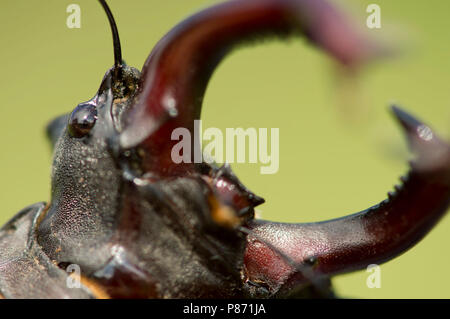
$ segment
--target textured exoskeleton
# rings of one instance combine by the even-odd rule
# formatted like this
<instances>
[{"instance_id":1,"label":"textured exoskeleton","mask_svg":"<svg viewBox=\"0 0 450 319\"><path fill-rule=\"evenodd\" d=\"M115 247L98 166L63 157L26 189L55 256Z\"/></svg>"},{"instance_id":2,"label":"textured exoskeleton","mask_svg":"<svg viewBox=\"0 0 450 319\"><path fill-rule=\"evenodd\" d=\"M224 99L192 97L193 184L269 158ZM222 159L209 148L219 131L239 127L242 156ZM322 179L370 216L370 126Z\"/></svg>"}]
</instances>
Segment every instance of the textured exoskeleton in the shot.
<instances>
[{"instance_id":1,"label":"textured exoskeleton","mask_svg":"<svg viewBox=\"0 0 450 319\"><path fill-rule=\"evenodd\" d=\"M318 223L298 224L279 223L255 219L253 208L265 201L244 187L227 165L220 167L206 163L174 163L170 153L177 141L170 138L174 128L185 128L191 132L200 114L203 97L212 72L227 53L242 42L269 36L283 38L300 35L348 68L357 67L377 54L377 46L355 31L340 12L323 0L234 0L217 5L196 14L182 22L161 39L148 58L141 72L124 64L121 59L116 28L106 4L100 1L107 11L114 33L116 63L104 76L97 94L92 99L77 106L71 114L60 117L49 125L48 131L54 147L51 202L32 205L19 213L0 230L0 296L7 298L147 298L333 297L329 279L333 275L365 268L368 264L384 262L400 254L422 238L448 209L450 198L450 146L425 125L397 107L392 109L417 157L411 164L410 171L387 200L362 212L338 219ZM76 276L66 269L77 266L81 273L78 289L68 284ZM199 149L199 141L191 140L192 149Z\"/></svg>"}]
</instances>

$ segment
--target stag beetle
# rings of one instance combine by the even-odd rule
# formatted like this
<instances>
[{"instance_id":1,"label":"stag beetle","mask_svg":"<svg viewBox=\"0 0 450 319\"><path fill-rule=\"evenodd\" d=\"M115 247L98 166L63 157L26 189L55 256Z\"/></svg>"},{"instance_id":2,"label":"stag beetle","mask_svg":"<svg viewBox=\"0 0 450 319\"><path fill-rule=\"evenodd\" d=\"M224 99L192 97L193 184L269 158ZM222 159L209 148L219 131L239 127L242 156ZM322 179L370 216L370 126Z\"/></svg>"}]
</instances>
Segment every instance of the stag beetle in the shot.
<instances>
[{"instance_id":1,"label":"stag beetle","mask_svg":"<svg viewBox=\"0 0 450 319\"><path fill-rule=\"evenodd\" d=\"M237 45L253 40L273 36L283 39L301 35L347 68L363 64L371 58L376 48L349 25L343 15L325 0L231 0L204 10L183 21L160 40L146 61L141 72L123 63L117 27L105 0L99 0L107 14L112 29L114 46L114 66L107 71L95 96L77 106L70 114L59 117L48 126L48 133L54 148L51 202L35 204L24 209L0 229L0 297L9 298L214 298L333 297L330 276L365 268L368 264L385 262L399 255L423 238L448 209L450 198L450 145L436 135L429 127L395 105L391 110L404 130L411 149L416 153L416 159L410 163L410 170L386 200L361 212L341 218L317 223L295 224L271 222L255 218L254 208L265 201L245 187L227 165L221 167L209 162L174 162L170 155L177 141L170 137L175 128L194 129L194 120L199 119L204 94L211 75L222 59ZM81 268L80 289L69 287L66 280L72 276L66 270L72 264ZM191 139L192 149L199 148L199 141Z\"/></svg>"}]
</instances>

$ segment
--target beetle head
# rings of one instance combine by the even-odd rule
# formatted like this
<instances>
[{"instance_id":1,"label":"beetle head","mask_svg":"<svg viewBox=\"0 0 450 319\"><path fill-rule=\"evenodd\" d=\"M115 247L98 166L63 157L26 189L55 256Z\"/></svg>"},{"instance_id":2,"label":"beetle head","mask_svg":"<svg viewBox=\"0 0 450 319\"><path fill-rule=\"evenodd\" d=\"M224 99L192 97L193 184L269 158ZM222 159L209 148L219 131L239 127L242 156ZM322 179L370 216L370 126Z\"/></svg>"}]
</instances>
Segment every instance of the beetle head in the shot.
<instances>
[{"instance_id":1,"label":"beetle head","mask_svg":"<svg viewBox=\"0 0 450 319\"><path fill-rule=\"evenodd\" d=\"M285 293L309 283L314 278L322 279L335 274L367 267L367 263L376 263L389 260L413 245L435 224L448 208L449 196L449 146L432 135L432 139L416 138L422 124L398 109L393 111L404 127L419 153L440 154L427 161L426 170L413 166L408 178L388 200L358 214L327 222L304 224L285 224L254 220L253 208L264 201L243 186L229 168L191 161L176 163L171 156L174 144L172 133L178 127L193 133L195 120L199 119L206 86L216 66L233 47L245 40L274 35L285 37L301 34L347 67L358 65L376 52L373 45L348 26L344 17L325 1L310 0L249 0L245 1L229 1L198 13L168 33L156 46L145 63L141 74L135 69L125 66L116 50L115 66L106 73L97 95L87 102L81 104L68 116L58 119L50 125L52 141L57 140L54 157L51 204L38 229L38 240L49 256L58 263L77 263L88 276L102 282L111 296L202 297L208 296L223 297L247 295L268 296ZM191 134L191 150L199 149L199 141L194 140L195 134Z\"/></svg>"},{"instance_id":2,"label":"beetle head","mask_svg":"<svg viewBox=\"0 0 450 319\"><path fill-rule=\"evenodd\" d=\"M190 164L174 170L171 162L151 170L144 163L163 154L153 147L151 154L146 148L136 144L124 146L121 142L126 127L134 129L128 142L139 135L139 127L148 133L148 126L142 127L130 120L133 109L139 107L142 96L142 85L145 81L137 70L122 63L118 64L116 59L116 63L104 76L97 94L91 99L78 105L70 114L59 117L48 126L48 134L54 146L54 155L52 177L52 201L38 228L38 240L48 256L62 267L73 263L81 266L82 273L102 283L111 296L183 296L189 291L203 296L217 295L216 286L223 286L223 296L235 296L240 294L239 289L245 244L245 236L234 231L233 227L253 217L253 207L264 201L245 188L234 175L228 167L218 168L204 163L196 166ZM165 144L158 132L152 138L156 145ZM155 127L172 117L163 116ZM198 273L204 274L203 282L198 282ZM216 194L221 194L224 200L218 200ZM198 173L189 176L189 171ZM181 173L175 179L174 173Z\"/></svg>"}]
</instances>

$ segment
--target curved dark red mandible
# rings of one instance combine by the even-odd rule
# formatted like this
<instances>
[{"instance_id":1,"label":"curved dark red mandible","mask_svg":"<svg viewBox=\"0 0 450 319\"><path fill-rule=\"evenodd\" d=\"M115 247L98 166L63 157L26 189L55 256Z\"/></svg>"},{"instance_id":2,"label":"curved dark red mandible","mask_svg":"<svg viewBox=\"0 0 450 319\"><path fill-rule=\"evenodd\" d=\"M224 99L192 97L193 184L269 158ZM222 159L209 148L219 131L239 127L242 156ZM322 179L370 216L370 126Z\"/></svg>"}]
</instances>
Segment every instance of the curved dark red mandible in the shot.
<instances>
[{"instance_id":1,"label":"curved dark red mandible","mask_svg":"<svg viewBox=\"0 0 450 319\"><path fill-rule=\"evenodd\" d=\"M176 142L171 140L171 132L178 127L184 127L193 131L194 121L200 117L203 98L208 82L217 65L232 49L240 44L269 37L284 38L295 36L304 36L314 44L328 53L341 63L350 67L363 63L376 53L376 47L351 28L343 15L325 1L309 0L248 0L244 1L229 1L212 7L194 15L177 26L161 39L149 56L143 68L141 80L142 86L138 104L131 112L127 127L122 134L120 142L123 148L129 148L138 145L148 150L149 158L146 164L148 169L166 175L184 174L189 168L174 164L170 157L170 151ZM197 140L193 147L198 147Z\"/></svg>"}]
</instances>

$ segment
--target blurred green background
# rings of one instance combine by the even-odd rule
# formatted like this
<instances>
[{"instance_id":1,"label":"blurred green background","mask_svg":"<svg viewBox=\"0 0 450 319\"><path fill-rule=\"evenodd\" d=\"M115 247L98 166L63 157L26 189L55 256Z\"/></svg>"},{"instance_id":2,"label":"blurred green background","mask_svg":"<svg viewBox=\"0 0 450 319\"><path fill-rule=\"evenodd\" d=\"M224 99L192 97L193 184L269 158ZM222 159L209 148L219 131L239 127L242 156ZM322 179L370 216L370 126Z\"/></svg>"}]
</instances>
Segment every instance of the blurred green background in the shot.
<instances>
[{"instance_id":1,"label":"blurred green background","mask_svg":"<svg viewBox=\"0 0 450 319\"><path fill-rule=\"evenodd\" d=\"M450 2L439 0L426 1L386 0L340 0L339 4L349 10L360 28L365 29L367 4L380 4L382 29L367 30L368 34L388 39L403 49L396 58L382 60L363 71L355 82L341 77L327 56L301 41L286 43L272 42L236 51L223 62L214 75L206 95L202 117L204 127L280 128L280 170L275 175L259 175L260 164L233 164L234 171L248 187L267 200L260 208L263 218L280 221L305 222L335 218L364 209L383 200L407 168L406 160L409 156L401 132L389 113L387 105L395 100L428 123L445 137L450 138L450 18ZM51 152L44 135L44 126L54 116L70 111L79 103L93 97L104 73L113 63L112 41L106 17L99 4L92 0L65 1L59 0L0 0L0 22L1 60L0 93L0 140L1 150L0 163L1 225L27 205L49 199ZM450 219L448 215L423 241L403 255L381 266L381 289L367 289L365 271L334 277L337 293L345 297L374 298L450 298L450 254L447 246L450 240ZM185 17L218 1L206 0L125 1L110 0L109 4L116 18L122 40L123 54L128 64L140 68L154 45L168 30ZM74 2L81 6L81 29L66 28L66 6Z\"/></svg>"}]
</instances>

